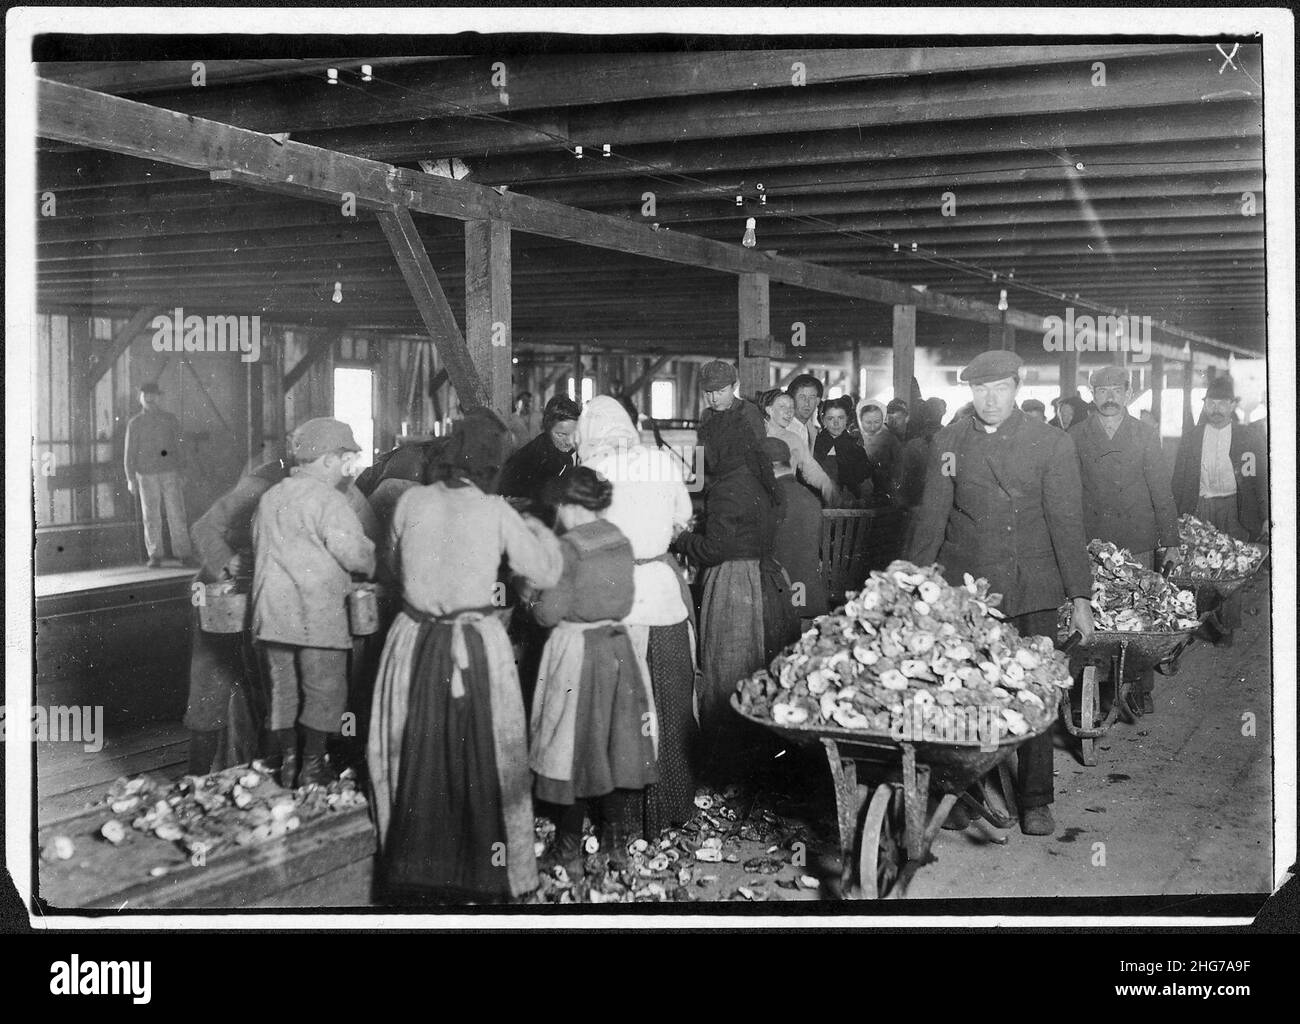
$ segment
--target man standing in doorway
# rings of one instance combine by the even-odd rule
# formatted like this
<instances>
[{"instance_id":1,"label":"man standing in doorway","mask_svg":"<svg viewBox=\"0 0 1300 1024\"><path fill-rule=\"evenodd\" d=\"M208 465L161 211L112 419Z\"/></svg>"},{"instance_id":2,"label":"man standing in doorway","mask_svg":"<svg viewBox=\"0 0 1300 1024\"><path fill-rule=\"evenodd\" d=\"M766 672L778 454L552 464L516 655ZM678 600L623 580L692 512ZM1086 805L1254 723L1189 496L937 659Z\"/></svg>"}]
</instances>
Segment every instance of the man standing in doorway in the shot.
<instances>
[{"instance_id":1,"label":"man standing in doorway","mask_svg":"<svg viewBox=\"0 0 1300 1024\"><path fill-rule=\"evenodd\" d=\"M1266 445L1258 429L1233 422L1237 399L1231 377L1219 376L1209 382L1203 409L1203 421L1184 434L1177 453L1173 478L1173 491L1178 513L1191 513L1238 540L1266 541L1269 530L1268 459ZM1240 591L1230 597L1205 621L1213 642L1231 647L1233 630L1240 624Z\"/></svg>"},{"instance_id":2,"label":"man standing in doorway","mask_svg":"<svg viewBox=\"0 0 1300 1024\"><path fill-rule=\"evenodd\" d=\"M183 472L186 462L179 422L175 416L160 408L160 390L155 382L140 386L138 397L143 410L131 418L126 428L124 467L129 492L141 501L148 567L157 568L162 564L162 515L165 508L173 555L187 566L193 565L183 490Z\"/></svg>"},{"instance_id":3,"label":"man standing in doorway","mask_svg":"<svg viewBox=\"0 0 1300 1024\"><path fill-rule=\"evenodd\" d=\"M1072 626L1086 641L1092 636L1091 575L1081 516L1082 497L1078 463L1073 441L1064 433L1030 420L1016 405L1022 360L1011 351L994 350L981 353L961 372L960 379L971 386L974 414L942 428L932 443L923 495L906 558L922 567L939 562L949 583L960 586L966 573L989 580L990 590L1003 594L1001 611L1022 636L1056 636L1058 606L1072 602ZM1050 808L1053 798L1053 744L1050 729L1018 747L1021 830L1028 835L1050 835L1056 830ZM959 829L969 824L969 815L959 803L947 823Z\"/></svg>"},{"instance_id":4,"label":"man standing in doorway","mask_svg":"<svg viewBox=\"0 0 1300 1024\"><path fill-rule=\"evenodd\" d=\"M1089 380L1097 410L1068 430L1078 455L1083 491L1083 521L1085 537L1110 542L1128 550L1145 568L1159 570L1166 561L1180 561L1176 507L1162 460L1158 433L1154 426L1141 422L1127 412L1131 396L1128 372L1119 366L1109 366L1095 371ZM1134 713L1153 714L1153 671L1148 668L1135 675Z\"/></svg>"},{"instance_id":5,"label":"man standing in doorway","mask_svg":"<svg viewBox=\"0 0 1300 1024\"><path fill-rule=\"evenodd\" d=\"M795 418L799 426L791 425L793 429L803 429L807 435L809 451L813 451L817 435L821 429L817 419L817 410L823 394L823 386L821 381L813 375L804 373L794 377L786 391L794 401L795 409Z\"/></svg>"}]
</instances>

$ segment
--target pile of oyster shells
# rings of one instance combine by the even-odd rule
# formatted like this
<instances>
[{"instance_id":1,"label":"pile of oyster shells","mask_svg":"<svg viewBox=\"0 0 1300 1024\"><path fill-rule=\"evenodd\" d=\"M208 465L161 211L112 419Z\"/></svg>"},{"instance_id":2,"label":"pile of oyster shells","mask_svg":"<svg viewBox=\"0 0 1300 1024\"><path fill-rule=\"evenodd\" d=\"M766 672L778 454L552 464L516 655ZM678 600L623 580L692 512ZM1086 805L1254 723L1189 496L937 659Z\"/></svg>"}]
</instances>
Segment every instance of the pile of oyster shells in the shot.
<instances>
[{"instance_id":1,"label":"pile of oyster shells","mask_svg":"<svg viewBox=\"0 0 1300 1024\"><path fill-rule=\"evenodd\" d=\"M989 720L996 732L1020 737L1046 729L1056 712L1060 691L1072 685L1067 660L1047 637L1021 637L996 608L1002 596L988 591L988 581L965 575L964 586L949 586L937 566L923 568L902 560L870 575L861 591L849 594L845 605L814 620L813 627L762 670L737 685L743 713L782 725L812 727L827 725L876 733L899 733L920 719L939 722L934 738L957 734L978 715Z\"/></svg>"},{"instance_id":2,"label":"pile of oyster shells","mask_svg":"<svg viewBox=\"0 0 1300 1024\"><path fill-rule=\"evenodd\" d=\"M304 820L332 810L342 810L365 803L351 768L342 772L338 780L327 786L310 786L294 792L283 789L276 782L272 770L260 761L203 776L185 776L171 784L150 775L115 780L106 797L114 817L104 823L99 833L115 846L130 837L124 823L129 814L131 828L181 846L191 854L209 855L226 846L250 846L278 838L298 828Z\"/></svg>"},{"instance_id":3,"label":"pile of oyster shells","mask_svg":"<svg viewBox=\"0 0 1300 1024\"><path fill-rule=\"evenodd\" d=\"M1194 592L1177 588L1160 574L1144 567L1134 559L1130 552L1111 543L1094 539L1088 546L1093 575L1091 602L1095 628L1103 632L1178 632L1196 628L1199 624ZM1070 610L1067 604L1060 611L1061 632L1067 631Z\"/></svg>"},{"instance_id":4,"label":"pile of oyster shells","mask_svg":"<svg viewBox=\"0 0 1300 1024\"><path fill-rule=\"evenodd\" d=\"M1259 545L1235 539L1208 523L1190 514L1182 514L1178 521L1182 562L1174 572L1179 578L1203 581L1238 579L1249 575L1257 569L1264 557L1264 549Z\"/></svg>"}]
</instances>

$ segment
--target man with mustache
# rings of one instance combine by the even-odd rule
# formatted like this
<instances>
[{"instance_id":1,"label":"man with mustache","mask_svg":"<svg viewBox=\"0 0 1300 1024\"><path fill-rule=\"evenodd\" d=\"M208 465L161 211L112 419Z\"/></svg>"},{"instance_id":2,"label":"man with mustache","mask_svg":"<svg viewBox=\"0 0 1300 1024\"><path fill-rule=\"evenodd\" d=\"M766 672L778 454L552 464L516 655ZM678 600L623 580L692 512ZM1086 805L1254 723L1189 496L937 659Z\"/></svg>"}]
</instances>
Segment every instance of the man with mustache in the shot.
<instances>
[{"instance_id":1,"label":"man with mustache","mask_svg":"<svg viewBox=\"0 0 1300 1024\"><path fill-rule=\"evenodd\" d=\"M1179 513L1191 513L1238 540L1266 542L1269 530L1268 450L1261 431L1235 422L1236 398L1232 378L1220 375L1209 382L1203 408L1202 421L1185 434L1179 446L1173 476L1173 492ZM1240 591L1229 598L1206 620L1206 629L1215 643L1231 647L1233 630L1240 624Z\"/></svg>"},{"instance_id":2,"label":"man with mustache","mask_svg":"<svg viewBox=\"0 0 1300 1024\"><path fill-rule=\"evenodd\" d=\"M1056 636L1058 608L1068 601L1072 607L1071 627L1086 641L1092 636L1091 576L1080 510L1082 503L1079 463L1069 435L1029 419L1016 405L1022 361L1013 351L993 350L980 354L961 372L960 379L971 386L973 415L956 420L936 434L931 445L923 495L905 558L923 567L938 562L950 584L961 585L966 573L989 580L990 590L1003 594L1001 611L1022 636ZM1022 833L1041 836L1053 834L1053 744L1050 728L1018 747L1018 784ZM970 816L959 802L950 815L946 827L965 828Z\"/></svg>"},{"instance_id":3,"label":"man with mustache","mask_svg":"<svg viewBox=\"0 0 1300 1024\"><path fill-rule=\"evenodd\" d=\"M1177 514L1170 484L1162 465L1159 435L1155 427L1131 416L1127 410L1131 395L1128 372L1117 365L1095 370L1089 379L1097 411L1068 428L1078 456L1083 492L1083 521L1085 538L1108 541L1128 550L1143 567L1159 569L1168 561L1180 561ZM1133 712L1153 714L1153 670L1146 669L1134 676Z\"/></svg>"}]
</instances>

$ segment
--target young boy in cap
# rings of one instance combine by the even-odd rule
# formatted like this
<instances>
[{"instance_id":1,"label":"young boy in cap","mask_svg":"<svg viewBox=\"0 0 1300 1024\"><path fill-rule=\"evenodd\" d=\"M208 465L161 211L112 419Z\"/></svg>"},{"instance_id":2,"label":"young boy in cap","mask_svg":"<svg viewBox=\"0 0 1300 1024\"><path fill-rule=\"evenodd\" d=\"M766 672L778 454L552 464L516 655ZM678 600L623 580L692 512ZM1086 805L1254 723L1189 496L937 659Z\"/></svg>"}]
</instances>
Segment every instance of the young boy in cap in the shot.
<instances>
[{"instance_id":1,"label":"young boy in cap","mask_svg":"<svg viewBox=\"0 0 1300 1024\"><path fill-rule=\"evenodd\" d=\"M932 443L921 507L916 512L906 558L921 566L939 562L949 583L960 586L965 574L988 579L991 591L1003 594L1001 611L1022 636L1056 636L1057 608L1068 600L1073 603L1072 627L1086 640L1092 636L1091 575L1081 516L1081 485L1074 443L1067 434L1031 420L1016 406L1022 360L1011 351L994 350L981 353L962 371L960 379L970 385L975 413L942 429ZM1018 747L1021 830L1028 835L1050 835L1056 828L1049 808L1053 800L1053 746L1050 729ZM960 803L947 826L962 829L970 820Z\"/></svg>"},{"instance_id":2,"label":"young boy in cap","mask_svg":"<svg viewBox=\"0 0 1300 1024\"><path fill-rule=\"evenodd\" d=\"M139 388L139 400L142 410L128 421L125 438L124 467L129 494L137 495L141 503L148 567L160 568L162 560L162 520L164 507L174 555L185 565L192 565L191 551L183 489L183 471L186 459L179 422L173 414L162 409L159 404L160 390L156 383L148 382Z\"/></svg>"},{"instance_id":3,"label":"young boy in cap","mask_svg":"<svg viewBox=\"0 0 1300 1024\"><path fill-rule=\"evenodd\" d=\"M735 387L739 374L734 366L720 360L714 360L701 367L699 378L705 406L700 418L701 428L713 416L728 413L740 415L751 428L760 442L766 435L766 426L763 413L755 403L736 394Z\"/></svg>"},{"instance_id":4,"label":"young boy in cap","mask_svg":"<svg viewBox=\"0 0 1300 1024\"><path fill-rule=\"evenodd\" d=\"M1021 404L1021 408L1027 417L1041 423L1047 423L1045 404L1038 399L1026 399Z\"/></svg>"},{"instance_id":5,"label":"young boy in cap","mask_svg":"<svg viewBox=\"0 0 1300 1024\"><path fill-rule=\"evenodd\" d=\"M1177 513L1162 459L1158 431L1127 413L1131 395L1128 371L1116 365L1094 370L1089 380L1097 411L1070 426L1069 433L1078 454L1083 492L1083 524L1086 538L1108 541L1128 550L1147 568L1160 569L1166 561L1179 561ZM1132 710L1137 714L1154 713L1152 669L1133 674L1135 701Z\"/></svg>"},{"instance_id":6,"label":"young boy in cap","mask_svg":"<svg viewBox=\"0 0 1300 1024\"><path fill-rule=\"evenodd\" d=\"M269 724L278 741L281 754L280 782L286 787L330 782L325 753L327 736L339 732L347 698L348 655L353 646L344 602L354 573L369 577L375 571L375 547L343 492L350 459L360 449L346 423L322 417L303 424L293 436L294 474L265 492L253 522L255 561L253 592L253 631L263 648L271 688ZM296 727L302 730L301 772Z\"/></svg>"}]
</instances>

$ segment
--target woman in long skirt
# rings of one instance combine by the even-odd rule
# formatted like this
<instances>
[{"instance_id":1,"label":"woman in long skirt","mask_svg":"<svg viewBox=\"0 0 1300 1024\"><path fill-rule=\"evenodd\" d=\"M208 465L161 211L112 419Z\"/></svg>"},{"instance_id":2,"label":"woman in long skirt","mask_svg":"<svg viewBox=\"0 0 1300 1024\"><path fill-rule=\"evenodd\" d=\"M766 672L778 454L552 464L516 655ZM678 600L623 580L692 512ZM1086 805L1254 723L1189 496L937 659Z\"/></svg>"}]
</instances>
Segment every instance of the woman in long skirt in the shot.
<instances>
[{"instance_id":1,"label":"woman in long skirt","mask_svg":"<svg viewBox=\"0 0 1300 1024\"><path fill-rule=\"evenodd\" d=\"M752 740L728 705L738 682L766 664L787 643L798 635L798 618L788 578L773 556L776 524L784 509L770 464L748 424L736 416L726 412L709 420L699 433L705 449L705 524L702 532L686 531L672 545L705 569L701 614L703 689L699 699L701 724L708 750L706 772L713 782L735 781L752 766L744 763Z\"/></svg>"},{"instance_id":2,"label":"woman in long skirt","mask_svg":"<svg viewBox=\"0 0 1300 1024\"><path fill-rule=\"evenodd\" d=\"M582 464L602 474L613 486L612 503L601 515L628 537L636 561L633 609L624 619L635 649L651 681L658 748L658 782L647 787L639 798L626 804L626 831L648 839L656 838L664 828L685 823L695 812L694 799L698 732L694 707L697 637L691 598L681 568L668 551L672 538L688 525L693 511L683 475L683 463L673 454L644 445L626 409L612 397L598 396L586 405L578 421L578 451Z\"/></svg>"},{"instance_id":3,"label":"woman in long skirt","mask_svg":"<svg viewBox=\"0 0 1300 1024\"><path fill-rule=\"evenodd\" d=\"M525 717L511 648L499 612L506 602L497 581L501 558L535 586L552 586L559 580L562 562L558 541L542 524L521 517L493 490L507 451L508 429L490 410L472 409L456 427L437 464L437 482L404 492L393 513L390 547L402 582L403 606L390 630L380 666L370 726L368 756L381 849L382 879L393 898L438 896L489 901L521 896L537 887Z\"/></svg>"},{"instance_id":4,"label":"woman in long skirt","mask_svg":"<svg viewBox=\"0 0 1300 1024\"><path fill-rule=\"evenodd\" d=\"M538 799L559 807L555 856L572 876L583 869L580 848L583 819L588 808L600 828L602 849L616 865L625 861L631 835L626 830L628 803L640 804L643 789L657 780L652 696L623 619L632 610L634 558L630 542L617 528L599 516L611 503L613 486L589 467L582 466L543 487L544 499L556 509L557 525L562 527L563 573L558 585L543 591L533 608L538 623L553 628L544 650L532 714L532 745L530 759Z\"/></svg>"}]
</instances>

